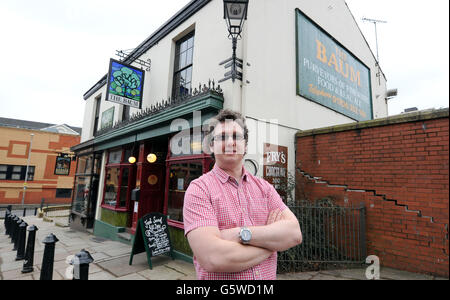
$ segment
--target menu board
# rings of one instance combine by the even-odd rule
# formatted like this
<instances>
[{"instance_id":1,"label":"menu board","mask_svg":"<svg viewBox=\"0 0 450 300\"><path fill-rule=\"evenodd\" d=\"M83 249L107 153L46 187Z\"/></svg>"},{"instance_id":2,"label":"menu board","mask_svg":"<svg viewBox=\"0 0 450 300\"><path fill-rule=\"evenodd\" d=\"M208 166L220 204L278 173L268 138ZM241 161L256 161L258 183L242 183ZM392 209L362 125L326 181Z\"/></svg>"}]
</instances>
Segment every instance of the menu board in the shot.
<instances>
[{"instance_id":1,"label":"menu board","mask_svg":"<svg viewBox=\"0 0 450 300\"><path fill-rule=\"evenodd\" d=\"M141 253L145 251L147 254L147 258L150 269L152 269L151 258L152 257L168 253L174 259L170 238L167 222L167 216L160 213L150 213L139 219L137 229L133 241L133 245L129 265L132 265L132 260L134 255Z\"/></svg>"}]
</instances>

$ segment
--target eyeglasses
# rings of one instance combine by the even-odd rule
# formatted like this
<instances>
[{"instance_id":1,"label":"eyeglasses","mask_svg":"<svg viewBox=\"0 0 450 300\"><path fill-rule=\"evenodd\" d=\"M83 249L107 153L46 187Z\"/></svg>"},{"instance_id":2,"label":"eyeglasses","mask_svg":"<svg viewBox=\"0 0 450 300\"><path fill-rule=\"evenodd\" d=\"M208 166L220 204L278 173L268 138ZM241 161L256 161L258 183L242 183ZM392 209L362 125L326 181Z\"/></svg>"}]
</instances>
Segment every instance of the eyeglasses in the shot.
<instances>
[{"instance_id":1,"label":"eyeglasses","mask_svg":"<svg viewBox=\"0 0 450 300\"><path fill-rule=\"evenodd\" d=\"M244 136L241 134L235 134L231 135L225 134L221 134L223 135L217 135L213 137L213 140L217 142L222 142L226 141L230 138L232 138L233 141L240 141L244 140Z\"/></svg>"}]
</instances>

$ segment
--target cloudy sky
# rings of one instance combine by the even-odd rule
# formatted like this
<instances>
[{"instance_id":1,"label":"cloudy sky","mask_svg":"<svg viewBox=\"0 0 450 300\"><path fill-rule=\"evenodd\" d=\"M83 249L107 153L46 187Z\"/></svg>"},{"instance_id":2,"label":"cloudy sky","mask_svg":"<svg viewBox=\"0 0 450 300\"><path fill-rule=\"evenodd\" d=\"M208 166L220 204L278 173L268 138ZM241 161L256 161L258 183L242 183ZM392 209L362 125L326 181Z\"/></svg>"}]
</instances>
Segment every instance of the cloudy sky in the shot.
<instances>
[{"instance_id":1,"label":"cloudy sky","mask_svg":"<svg viewBox=\"0 0 450 300\"><path fill-rule=\"evenodd\" d=\"M171 0L167 1L145 0L42 0L38 1L24 0L0 0L0 55L1 59L0 86L0 117L20 119L59 124L63 123L81 127L85 103L81 96L106 73L110 57L115 57L115 50L133 49L185 5L190 0ZM389 103L389 115L401 113L406 108L415 107L422 109L448 107L449 85L449 0L429 0L425 2L416 0L346 0L349 6L374 53L376 54L374 25L360 21L362 17L388 21L378 26L378 33L380 64L388 80L388 89L397 88L400 95ZM124 13L134 18L120 16Z\"/></svg>"}]
</instances>

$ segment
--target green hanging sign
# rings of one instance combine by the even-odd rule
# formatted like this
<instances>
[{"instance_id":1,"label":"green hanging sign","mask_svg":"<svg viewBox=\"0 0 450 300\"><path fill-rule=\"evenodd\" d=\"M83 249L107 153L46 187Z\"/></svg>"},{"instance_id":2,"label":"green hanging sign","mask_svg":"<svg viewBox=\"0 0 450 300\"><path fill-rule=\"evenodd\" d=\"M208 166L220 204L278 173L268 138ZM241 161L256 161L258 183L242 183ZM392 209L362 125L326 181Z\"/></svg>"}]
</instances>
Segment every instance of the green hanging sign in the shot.
<instances>
[{"instance_id":1,"label":"green hanging sign","mask_svg":"<svg viewBox=\"0 0 450 300\"><path fill-rule=\"evenodd\" d=\"M108 75L108 82L106 96L106 101L109 101L141 109L142 107L143 89L145 73L144 71L140 69L113 59L110 59L110 63Z\"/></svg>"}]
</instances>

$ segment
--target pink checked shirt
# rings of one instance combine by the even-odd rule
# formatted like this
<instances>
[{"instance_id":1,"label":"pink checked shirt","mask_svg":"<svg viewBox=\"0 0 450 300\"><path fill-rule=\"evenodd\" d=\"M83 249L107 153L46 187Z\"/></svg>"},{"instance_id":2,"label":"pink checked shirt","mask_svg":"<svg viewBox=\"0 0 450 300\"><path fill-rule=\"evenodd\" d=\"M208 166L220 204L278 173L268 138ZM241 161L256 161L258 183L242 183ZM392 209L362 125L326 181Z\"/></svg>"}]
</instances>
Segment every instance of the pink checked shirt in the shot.
<instances>
[{"instance_id":1,"label":"pink checked shirt","mask_svg":"<svg viewBox=\"0 0 450 300\"><path fill-rule=\"evenodd\" d=\"M210 172L191 182L185 194L183 211L185 235L196 228L214 226L221 230L245 226L261 226L266 225L269 212L276 209L282 211L287 208L273 186L266 181L250 174L244 169L244 174L240 186L235 180L216 165ZM245 271L233 273L214 273L208 272L200 266L194 255L194 263L198 279L205 280L276 280L277 255L275 251L270 257L261 263Z\"/></svg>"}]
</instances>

